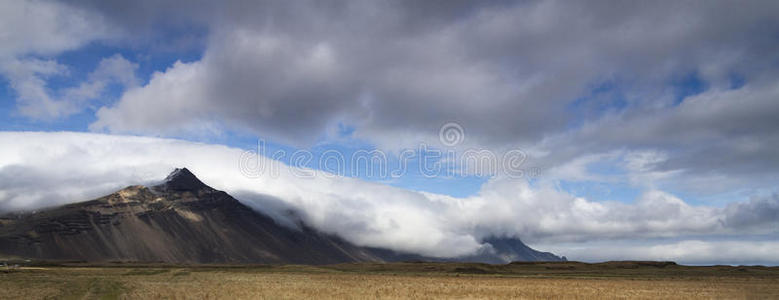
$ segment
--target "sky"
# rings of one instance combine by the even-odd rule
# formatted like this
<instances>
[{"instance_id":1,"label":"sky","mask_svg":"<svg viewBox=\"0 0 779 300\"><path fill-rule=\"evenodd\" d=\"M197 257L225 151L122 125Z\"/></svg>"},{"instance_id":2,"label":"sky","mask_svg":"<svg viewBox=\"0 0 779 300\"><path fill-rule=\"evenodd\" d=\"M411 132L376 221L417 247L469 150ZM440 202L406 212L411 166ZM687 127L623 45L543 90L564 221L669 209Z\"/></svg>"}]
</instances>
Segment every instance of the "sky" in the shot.
<instances>
[{"instance_id":1,"label":"sky","mask_svg":"<svg viewBox=\"0 0 779 300\"><path fill-rule=\"evenodd\" d=\"M174 167L186 167L210 185L285 223L296 217L357 244L443 257L471 254L486 246L481 241L489 236L516 237L535 248L582 261L634 259L669 260L690 264L779 264L779 59L779 3L768 1L621 2L617 1L220 1L0 1L0 211L27 210L92 199L128 185L162 180Z\"/></svg>"}]
</instances>

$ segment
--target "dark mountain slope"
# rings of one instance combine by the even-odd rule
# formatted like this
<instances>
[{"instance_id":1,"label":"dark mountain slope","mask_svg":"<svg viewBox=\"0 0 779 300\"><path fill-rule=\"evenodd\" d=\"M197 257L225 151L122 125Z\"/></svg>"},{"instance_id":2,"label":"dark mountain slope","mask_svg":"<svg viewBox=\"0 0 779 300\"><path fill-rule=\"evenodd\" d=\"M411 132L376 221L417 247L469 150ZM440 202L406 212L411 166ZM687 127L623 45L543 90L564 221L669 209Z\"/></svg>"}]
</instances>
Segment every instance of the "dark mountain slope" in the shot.
<instances>
[{"instance_id":1,"label":"dark mountain slope","mask_svg":"<svg viewBox=\"0 0 779 300\"><path fill-rule=\"evenodd\" d=\"M94 261L160 261L178 263L292 263L320 264L341 262L381 260L368 252L337 237L320 233L304 226L300 231L278 225L271 218L250 209L225 193L206 186L186 169L177 169L167 179L165 183L154 187L132 186L96 200L72 204L35 213L18 215L11 219L4 219L0 228L0 253L33 258Z\"/></svg>"}]
</instances>

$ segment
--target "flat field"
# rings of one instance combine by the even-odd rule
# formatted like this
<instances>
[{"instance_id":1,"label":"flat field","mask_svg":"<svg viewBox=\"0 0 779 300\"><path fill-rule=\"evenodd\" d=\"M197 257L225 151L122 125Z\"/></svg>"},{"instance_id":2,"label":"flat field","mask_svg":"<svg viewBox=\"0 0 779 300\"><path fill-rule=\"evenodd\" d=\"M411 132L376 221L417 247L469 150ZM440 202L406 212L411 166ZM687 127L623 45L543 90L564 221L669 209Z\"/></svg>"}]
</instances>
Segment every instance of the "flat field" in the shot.
<instances>
[{"instance_id":1,"label":"flat field","mask_svg":"<svg viewBox=\"0 0 779 300\"><path fill-rule=\"evenodd\" d=\"M27 266L0 273L0 298L27 299L150 299L157 298L180 299L343 298L361 299L370 298L629 298L675 298L679 299L702 298L752 299L757 298L779 298L779 267L733 267L725 266L693 267L654 262L613 262L597 264L567 263L515 263L504 265L441 263L346 264L322 266L263 266L195 266L118 264L90 265Z\"/></svg>"}]
</instances>

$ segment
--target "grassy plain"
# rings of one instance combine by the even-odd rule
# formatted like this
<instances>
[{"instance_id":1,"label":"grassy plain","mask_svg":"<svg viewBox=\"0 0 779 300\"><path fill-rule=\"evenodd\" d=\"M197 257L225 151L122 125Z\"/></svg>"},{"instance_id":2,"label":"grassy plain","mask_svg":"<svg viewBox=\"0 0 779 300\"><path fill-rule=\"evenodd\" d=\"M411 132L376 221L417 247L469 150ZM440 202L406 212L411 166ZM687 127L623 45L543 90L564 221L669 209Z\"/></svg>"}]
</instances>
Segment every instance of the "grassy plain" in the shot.
<instances>
[{"instance_id":1,"label":"grassy plain","mask_svg":"<svg viewBox=\"0 0 779 300\"><path fill-rule=\"evenodd\" d=\"M562 298L570 299L595 298L674 298L679 299L702 298L750 299L759 298L779 298L779 268L714 266L706 267L693 267L653 262L614 262L598 264L568 263L516 263L504 265L441 263L346 264L322 266L194 266L110 264L98 266L70 265L27 267L0 273L0 298L27 299L139 299L166 298L170 299L345 298L357 299L376 298Z\"/></svg>"}]
</instances>

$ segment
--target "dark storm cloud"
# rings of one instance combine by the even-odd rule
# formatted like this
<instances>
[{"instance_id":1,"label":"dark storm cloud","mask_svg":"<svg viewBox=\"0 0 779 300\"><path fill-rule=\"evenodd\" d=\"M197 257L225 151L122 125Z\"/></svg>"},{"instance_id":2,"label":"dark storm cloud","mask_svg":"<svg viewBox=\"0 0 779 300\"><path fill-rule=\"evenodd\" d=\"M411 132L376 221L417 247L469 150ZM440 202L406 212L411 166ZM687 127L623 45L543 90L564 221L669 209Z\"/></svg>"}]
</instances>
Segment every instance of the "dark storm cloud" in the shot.
<instances>
[{"instance_id":1,"label":"dark storm cloud","mask_svg":"<svg viewBox=\"0 0 779 300\"><path fill-rule=\"evenodd\" d=\"M747 201L729 204L725 209L726 216L724 220L725 226L737 229L748 229L759 230L767 228L779 229L779 195L773 194L769 196L757 196Z\"/></svg>"},{"instance_id":2,"label":"dark storm cloud","mask_svg":"<svg viewBox=\"0 0 779 300\"><path fill-rule=\"evenodd\" d=\"M180 82L185 85L206 86L204 99L160 104L159 109L192 111L190 119L223 120L226 125L243 127L296 143L322 134L334 121L355 124L360 135L370 139L393 138L408 131L429 132L447 121L456 121L468 129L473 140L487 145L533 144L546 135L558 133L570 126L579 113L569 105L603 82L624 82L628 93L625 123L648 107L666 106L673 101L663 91L672 78L695 72L712 85L723 84L732 73L739 73L750 81L760 79L762 61L776 61L775 42L761 37L776 33L775 5L754 2L736 5L725 2L627 5L623 3L494 2L486 4L391 2L265 2L257 3L229 3L223 6L203 5L206 14L185 4L180 11L169 9L178 5L156 4L154 11L169 11L175 20L186 16L209 27L210 41L200 65L206 75ZM153 92L143 98L127 96L116 107L105 109L124 115L120 117L105 113L95 127L117 131L160 132L179 129L179 120L156 120L154 115L141 115L122 110L123 102L159 102L144 98L156 96ZM138 20L123 20L127 24L150 23L148 9L140 9ZM101 8L110 15L126 9ZM155 128L143 127L145 120ZM122 18L132 18L133 10Z\"/></svg>"}]
</instances>

